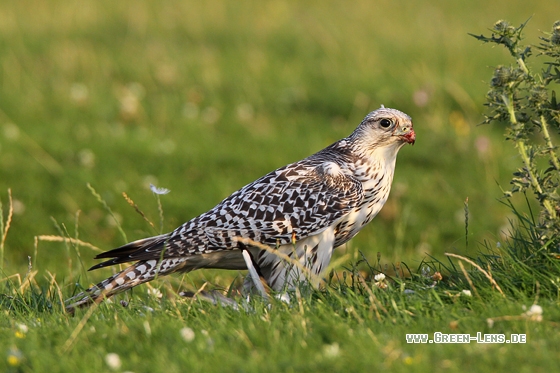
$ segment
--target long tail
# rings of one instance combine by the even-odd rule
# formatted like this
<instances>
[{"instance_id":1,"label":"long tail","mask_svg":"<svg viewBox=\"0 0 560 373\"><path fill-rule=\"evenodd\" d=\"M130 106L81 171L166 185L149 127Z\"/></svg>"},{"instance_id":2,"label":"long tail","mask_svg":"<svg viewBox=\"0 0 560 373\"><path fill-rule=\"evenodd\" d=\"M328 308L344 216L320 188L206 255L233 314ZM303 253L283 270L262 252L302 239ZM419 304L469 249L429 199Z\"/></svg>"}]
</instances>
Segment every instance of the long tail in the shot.
<instances>
[{"instance_id":1,"label":"long tail","mask_svg":"<svg viewBox=\"0 0 560 373\"><path fill-rule=\"evenodd\" d=\"M66 311L72 313L77 308L83 307L94 303L98 303L107 298L136 286L154 279L159 275L165 275L175 271L183 266L180 265L188 259L186 258L170 258L159 261L157 260L150 260L140 261L71 298L66 301Z\"/></svg>"},{"instance_id":2,"label":"long tail","mask_svg":"<svg viewBox=\"0 0 560 373\"><path fill-rule=\"evenodd\" d=\"M93 270L122 263L160 258L161 252L165 250L165 244L170 237L169 233L157 236L146 238L131 242L120 247L109 251L104 252L96 256L95 259L102 259L113 258L93 266L89 270Z\"/></svg>"},{"instance_id":3,"label":"long tail","mask_svg":"<svg viewBox=\"0 0 560 373\"><path fill-rule=\"evenodd\" d=\"M90 268L90 271L96 269L112 265L139 260L138 262L118 273L67 300L66 301L66 311L72 312L79 307L83 307L98 302L115 294L126 290L151 280L165 268L169 271L169 265L163 265L166 260L162 261L156 270L157 261L152 253L152 258L141 258L141 256L149 250L155 251L163 246L169 235L167 234L148 238L132 242L118 248L100 254L95 258L113 258L109 260L96 265ZM155 256L158 255L156 251Z\"/></svg>"}]
</instances>

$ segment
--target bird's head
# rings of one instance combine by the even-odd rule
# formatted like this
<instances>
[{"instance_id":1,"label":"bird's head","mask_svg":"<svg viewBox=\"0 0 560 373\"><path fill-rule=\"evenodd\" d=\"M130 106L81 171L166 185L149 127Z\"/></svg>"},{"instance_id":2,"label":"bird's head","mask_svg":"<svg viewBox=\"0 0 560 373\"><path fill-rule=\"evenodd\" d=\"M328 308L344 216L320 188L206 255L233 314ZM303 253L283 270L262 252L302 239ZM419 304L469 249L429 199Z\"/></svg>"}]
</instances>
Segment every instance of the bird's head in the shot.
<instances>
[{"instance_id":1,"label":"bird's head","mask_svg":"<svg viewBox=\"0 0 560 373\"><path fill-rule=\"evenodd\" d=\"M411 118L406 114L400 111L389 108L382 107L372 112L366 116L349 138L354 144L361 148L362 151L369 153L375 151L380 148L391 149L397 152L400 148L406 144L415 144L415 134Z\"/></svg>"}]
</instances>

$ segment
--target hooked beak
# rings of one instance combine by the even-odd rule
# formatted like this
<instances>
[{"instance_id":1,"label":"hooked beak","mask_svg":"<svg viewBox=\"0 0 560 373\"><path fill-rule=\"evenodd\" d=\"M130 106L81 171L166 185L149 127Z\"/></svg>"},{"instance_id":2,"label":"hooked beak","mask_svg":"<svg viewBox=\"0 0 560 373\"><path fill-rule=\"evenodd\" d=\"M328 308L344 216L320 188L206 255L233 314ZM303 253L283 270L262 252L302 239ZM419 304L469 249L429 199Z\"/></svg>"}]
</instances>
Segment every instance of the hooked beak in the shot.
<instances>
[{"instance_id":1,"label":"hooked beak","mask_svg":"<svg viewBox=\"0 0 560 373\"><path fill-rule=\"evenodd\" d=\"M410 127L407 126L395 131L394 135L399 137L406 143L414 145L415 141L415 133L411 125Z\"/></svg>"}]
</instances>

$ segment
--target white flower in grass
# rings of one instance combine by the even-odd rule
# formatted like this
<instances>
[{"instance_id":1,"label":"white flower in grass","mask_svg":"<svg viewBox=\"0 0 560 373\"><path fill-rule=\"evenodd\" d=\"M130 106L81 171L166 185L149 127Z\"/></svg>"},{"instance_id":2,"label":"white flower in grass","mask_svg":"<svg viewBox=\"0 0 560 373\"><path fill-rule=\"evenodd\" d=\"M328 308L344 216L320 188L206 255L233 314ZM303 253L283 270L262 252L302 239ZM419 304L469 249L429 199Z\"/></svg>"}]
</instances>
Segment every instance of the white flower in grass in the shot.
<instances>
[{"instance_id":1,"label":"white flower in grass","mask_svg":"<svg viewBox=\"0 0 560 373\"><path fill-rule=\"evenodd\" d=\"M151 287L153 288L148 288L147 292L149 293L147 294L158 299L160 299L164 296L158 288L155 288Z\"/></svg>"},{"instance_id":2,"label":"white flower in grass","mask_svg":"<svg viewBox=\"0 0 560 373\"><path fill-rule=\"evenodd\" d=\"M543 310L541 306L534 304L533 304L528 311L526 311L523 315L534 321L538 321L538 322L542 321L542 318Z\"/></svg>"},{"instance_id":3,"label":"white flower in grass","mask_svg":"<svg viewBox=\"0 0 560 373\"><path fill-rule=\"evenodd\" d=\"M105 361L108 367L113 370L119 370L122 364L122 363L118 354L114 353L108 353L105 357Z\"/></svg>"},{"instance_id":4,"label":"white flower in grass","mask_svg":"<svg viewBox=\"0 0 560 373\"><path fill-rule=\"evenodd\" d=\"M379 273L373 277L376 282L373 284L379 288L384 289L388 287L388 285L386 281L385 282L386 278L385 274L381 273Z\"/></svg>"},{"instance_id":5,"label":"white flower in grass","mask_svg":"<svg viewBox=\"0 0 560 373\"><path fill-rule=\"evenodd\" d=\"M22 332L23 333L27 333L28 331L29 330L27 325L18 323L16 325L18 330Z\"/></svg>"},{"instance_id":6,"label":"white flower in grass","mask_svg":"<svg viewBox=\"0 0 560 373\"><path fill-rule=\"evenodd\" d=\"M24 203L19 200L15 199L13 199L12 202L13 211L14 215L20 215L24 212L26 207Z\"/></svg>"},{"instance_id":7,"label":"white flower in grass","mask_svg":"<svg viewBox=\"0 0 560 373\"><path fill-rule=\"evenodd\" d=\"M534 304L533 304L527 313L533 315L541 315L543 314L543 310L541 306Z\"/></svg>"},{"instance_id":8,"label":"white flower in grass","mask_svg":"<svg viewBox=\"0 0 560 373\"><path fill-rule=\"evenodd\" d=\"M28 328L27 325L17 323L16 326L17 329L15 333L15 336L20 339L25 338L25 334L28 332Z\"/></svg>"},{"instance_id":9,"label":"white flower in grass","mask_svg":"<svg viewBox=\"0 0 560 373\"><path fill-rule=\"evenodd\" d=\"M463 290L462 291L462 295L469 296L467 297L472 297L472 294L470 290L465 289Z\"/></svg>"},{"instance_id":10,"label":"white flower in grass","mask_svg":"<svg viewBox=\"0 0 560 373\"><path fill-rule=\"evenodd\" d=\"M93 168L95 165L95 153L90 149L85 148L79 151L77 155L80 165L86 168Z\"/></svg>"},{"instance_id":11,"label":"white flower in grass","mask_svg":"<svg viewBox=\"0 0 560 373\"><path fill-rule=\"evenodd\" d=\"M150 183L150 188L151 190L154 194L163 195L167 194L171 191L169 189L165 188L156 187L156 186Z\"/></svg>"},{"instance_id":12,"label":"white flower in grass","mask_svg":"<svg viewBox=\"0 0 560 373\"><path fill-rule=\"evenodd\" d=\"M190 343L191 342L193 341L195 337L195 333L192 329L188 327L185 327L180 330L181 337L185 340L185 341Z\"/></svg>"},{"instance_id":13,"label":"white flower in grass","mask_svg":"<svg viewBox=\"0 0 560 373\"><path fill-rule=\"evenodd\" d=\"M336 342L333 343L328 345L324 345L323 352L325 356L325 357L332 358L337 357L340 353L340 348L338 343Z\"/></svg>"}]
</instances>

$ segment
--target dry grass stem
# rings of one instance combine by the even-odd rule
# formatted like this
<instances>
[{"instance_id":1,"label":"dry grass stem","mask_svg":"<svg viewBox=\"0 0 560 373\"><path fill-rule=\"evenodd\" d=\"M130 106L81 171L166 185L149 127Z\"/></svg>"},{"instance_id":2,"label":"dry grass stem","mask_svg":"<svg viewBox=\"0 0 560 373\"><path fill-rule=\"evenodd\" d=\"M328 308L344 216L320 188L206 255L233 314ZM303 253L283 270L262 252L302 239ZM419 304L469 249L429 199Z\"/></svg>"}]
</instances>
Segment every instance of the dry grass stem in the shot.
<instances>
[{"instance_id":1,"label":"dry grass stem","mask_svg":"<svg viewBox=\"0 0 560 373\"><path fill-rule=\"evenodd\" d=\"M137 213L141 215L144 220L155 230L157 230L155 226L140 209L136 203L125 193L127 192L122 192L122 195L129 205L134 208Z\"/></svg>"},{"instance_id":2,"label":"dry grass stem","mask_svg":"<svg viewBox=\"0 0 560 373\"><path fill-rule=\"evenodd\" d=\"M89 248L97 252L101 252L105 251L89 243L82 241L78 239L67 237L51 235L39 235L41 236L36 236L36 239L40 241L55 242L60 242L71 243L80 246Z\"/></svg>"},{"instance_id":3,"label":"dry grass stem","mask_svg":"<svg viewBox=\"0 0 560 373\"><path fill-rule=\"evenodd\" d=\"M381 322L382 318L379 312L379 308L386 314L388 313L384 306L380 303L374 293L370 288L362 276L358 276L358 278L360 282L369 294L369 298L371 303L371 307L374 311L376 315L377 320Z\"/></svg>"},{"instance_id":4,"label":"dry grass stem","mask_svg":"<svg viewBox=\"0 0 560 373\"><path fill-rule=\"evenodd\" d=\"M1 236L0 241L0 268L3 268L4 256L4 251L5 241L7 237L8 232L10 228L13 214L13 202L12 197L11 190L9 187L8 192L9 206L7 219L4 225L2 205L0 201L0 231Z\"/></svg>"},{"instance_id":5,"label":"dry grass stem","mask_svg":"<svg viewBox=\"0 0 560 373\"><path fill-rule=\"evenodd\" d=\"M311 272L309 268L305 267L299 260L294 259L287 255L279 251L261 243L248 238L238 237L234 237L234 240L248 246L252 246L264 250L277 256L287 262L291 264L300 269L310 282L316 286L321 282L322 278L318 276Z\"/></svg>"},{"instance_id":6,"label":"dry grass stem","mask_svg":"<svg viewBox=\"0 0 560 373\"><path fill-rule=\"evenodd\" d=\"M459 260L459 265L468 282L470 287L478 298L480 298L480 296L474 284L464 266L462 262L460 261Z\"/></svg>"},{"instance_id":7,"label":"dry grass stem","mask_svg":"<svg viewBox=\"0 0 560 373\"><path fill-rule=\"evenodd\" d=\"M76 339L83 328L86 324L88 320L99 305L100 301L105 298L102 294L87 311L78 324L74 329L69 337L64 344L62 348L62 353L66 353L70 351Z\"/></svg>"},{"instance_id":8,"label":"dry grass stem","mask_svg":"<svg viewBox=\"0 0 560 373\"><path fill-rule=\"evenodd\" d=\"M504 298L506 296L505 295L500 287L497 283L493 278L491 274L482 268L477 264L473 261L465 257L455 254L449 253L445 253L446 256L448 256L456 258L462 261L464 261L470 264L477 269L487 277L490 282L500 293Z\"/></svg>"}]
</instances>

